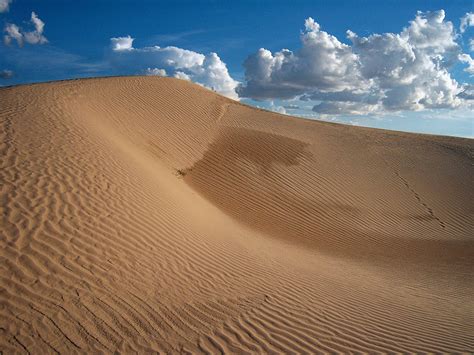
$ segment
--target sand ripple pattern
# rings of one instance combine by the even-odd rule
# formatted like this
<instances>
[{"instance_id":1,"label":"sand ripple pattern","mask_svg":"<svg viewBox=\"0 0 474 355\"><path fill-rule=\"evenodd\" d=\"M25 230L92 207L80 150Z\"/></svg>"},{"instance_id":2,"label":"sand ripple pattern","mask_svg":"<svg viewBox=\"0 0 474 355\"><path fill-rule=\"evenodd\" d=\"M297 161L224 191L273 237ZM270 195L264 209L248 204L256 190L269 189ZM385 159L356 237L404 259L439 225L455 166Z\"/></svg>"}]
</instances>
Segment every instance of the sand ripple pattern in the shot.
<instances>
[{"instance_id":1,"label":"sand ripple pattern","mask_svg":"<svg viewBox=\"0 0 474 355\"><path fill-rule=\"evenodd\" d=\"M419 352L424 353L469 353L474 351L473 216L473 140L397 133L308 121L254 109L222 97L191 83L169 78L133 77L66 81L0 89L0 244L0 353L201 353L278 354Z\"/></svg>"}]
</instances>

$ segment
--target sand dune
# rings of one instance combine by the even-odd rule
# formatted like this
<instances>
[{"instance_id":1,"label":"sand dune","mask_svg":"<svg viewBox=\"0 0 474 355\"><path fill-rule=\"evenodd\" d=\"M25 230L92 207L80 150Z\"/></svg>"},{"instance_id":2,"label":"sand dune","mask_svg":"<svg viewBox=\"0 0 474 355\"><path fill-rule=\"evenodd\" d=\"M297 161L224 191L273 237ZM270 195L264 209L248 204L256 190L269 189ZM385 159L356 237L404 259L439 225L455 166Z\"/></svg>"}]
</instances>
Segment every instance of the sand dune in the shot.
<instances>
[{"instance_id":1,"label":"sand dune","mask_svg":"<svg viewBox=\"0 0 474 355\"><path fill-rule=\"evenodd\" d=\"M66 81L0 89L1 153L1 265L0 352L5 353L94 353L98 352L227 353L410 352L474 352L474 335L473 140L383 131L304 120L251 108L217 95L194 84L170 78L130 77Z\"/></svg>"}]
</instances>

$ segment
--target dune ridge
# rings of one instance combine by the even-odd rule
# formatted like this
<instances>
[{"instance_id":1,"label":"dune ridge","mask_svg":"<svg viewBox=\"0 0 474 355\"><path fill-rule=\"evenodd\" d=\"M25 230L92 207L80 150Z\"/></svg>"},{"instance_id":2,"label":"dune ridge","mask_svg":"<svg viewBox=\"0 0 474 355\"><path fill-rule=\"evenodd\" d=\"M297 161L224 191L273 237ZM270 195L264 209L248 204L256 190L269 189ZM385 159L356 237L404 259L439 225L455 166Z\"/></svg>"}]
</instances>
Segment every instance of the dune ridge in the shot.
<instances>
[{"instance_id":1,"label":"dune ridge","mask_svg":"<svg viewBox=\"0 0 474 355\"><path fill-rule=\"evenodd\" d=\"M183 80L153 77L119 77L55 82L0 89L1 258L0 352L6 353L88 353L92 352L227 353L474 352L473 217L473 140L377 130L310 121L251 108Z\"/></svg>"}]
</instances>

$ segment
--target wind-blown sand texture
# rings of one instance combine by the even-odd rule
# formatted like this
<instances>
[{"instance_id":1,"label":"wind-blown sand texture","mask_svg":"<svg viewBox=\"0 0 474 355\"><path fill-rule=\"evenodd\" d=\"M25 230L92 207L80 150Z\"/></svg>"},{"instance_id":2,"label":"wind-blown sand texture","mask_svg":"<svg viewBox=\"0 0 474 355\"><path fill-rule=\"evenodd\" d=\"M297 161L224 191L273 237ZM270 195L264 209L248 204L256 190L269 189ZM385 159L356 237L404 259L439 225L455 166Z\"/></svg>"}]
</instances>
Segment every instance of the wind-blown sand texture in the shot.
<instances>
[{"instance_id":1,"label":"wind-blown sand texture","mask_svg":"<svg viewBox=\"0 0 474 355\"><path fill-rule=\"evenodd\" d=\"M191 83L170 78L128 77L56 82L0 89L1 153L1 264L0 350L4 353L162 352L167 353L464 352L474 352L473 140L383 131L304 120L247 107Z\"/></svg>"}]
</instances>

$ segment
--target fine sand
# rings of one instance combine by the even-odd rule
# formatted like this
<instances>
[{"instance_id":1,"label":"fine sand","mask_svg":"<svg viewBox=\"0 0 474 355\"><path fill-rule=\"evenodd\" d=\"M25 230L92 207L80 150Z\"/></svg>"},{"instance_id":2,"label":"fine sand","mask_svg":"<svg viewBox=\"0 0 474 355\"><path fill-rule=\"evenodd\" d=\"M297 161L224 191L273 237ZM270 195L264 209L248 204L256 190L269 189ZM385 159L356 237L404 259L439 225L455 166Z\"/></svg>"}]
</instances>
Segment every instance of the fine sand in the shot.
<instances>
[{"instance_id":1,"label":"fine sand","mask_svg":"<svg viewBox=\"0 0 474 355\"><path fill-rule=\"evenodd\" d=\"M66 81L4 88L0 89L0 166L1 216L0 353L141 353L150 352L177 353L474 352L474 245L473 140L403 133L316 122L255 109L220 96L197 85L175 79L152 77L124 77Z\"/></svg>"}]
</instances>

